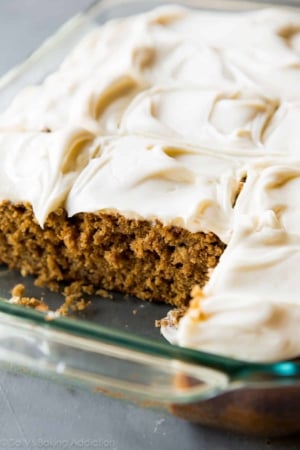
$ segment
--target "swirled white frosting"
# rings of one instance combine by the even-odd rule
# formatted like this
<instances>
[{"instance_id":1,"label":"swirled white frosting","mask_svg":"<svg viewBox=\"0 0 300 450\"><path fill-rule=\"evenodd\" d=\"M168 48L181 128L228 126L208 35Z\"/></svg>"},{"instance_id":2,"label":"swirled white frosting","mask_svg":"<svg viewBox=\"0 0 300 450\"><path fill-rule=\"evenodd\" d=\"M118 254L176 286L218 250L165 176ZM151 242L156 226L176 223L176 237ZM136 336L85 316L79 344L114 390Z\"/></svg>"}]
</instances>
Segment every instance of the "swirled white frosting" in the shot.
<instances>
[{"instance_id":1,"label":"swirled white frosting","mask_svg":"<svg viewBox=\"0 0 300 450\"><path fill-rule=\"evenodd\" d=\"M118 211L128 217L143 218L180 226L192 231L212 231L228 245L203 292L197 294L177 329L165 327L163 333L178 344L253 360L277 360L300 354L300 333L296 329L300 316L300 284L297 270L300 260L300 202L298 195L300 185L300 15L285 9L265 9L244 13L227 13L195 11L168 5L141 15L112 21L90 33L65 60L56 72L47 77L42 84L30 87L19 93L8 108L0 116L0 199L16 202L27 201L32 204L36 218L42 227L50 212L63 205L70 216L79 212ZM241 180L246 180L237 200Z\"/></svg>"}]
</instances>

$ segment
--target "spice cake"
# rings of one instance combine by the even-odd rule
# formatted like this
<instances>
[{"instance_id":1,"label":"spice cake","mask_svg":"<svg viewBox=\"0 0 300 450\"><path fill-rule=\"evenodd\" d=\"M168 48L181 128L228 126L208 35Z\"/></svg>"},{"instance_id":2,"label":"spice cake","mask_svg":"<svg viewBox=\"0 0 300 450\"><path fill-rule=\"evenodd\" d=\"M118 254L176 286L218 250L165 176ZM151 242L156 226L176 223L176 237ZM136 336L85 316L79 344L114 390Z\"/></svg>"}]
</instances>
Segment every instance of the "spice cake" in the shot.
<instances>
[{"instance_id":1,"label":"spice cake","mask_svg":"<svg viewBox=\"0 0 300 450\"><path fill-rule=\"evenodd\" d=\"M239 13L200 12L169 5L144 14L111 21L88 34L58 68L39 85L31 86L20 92L0 117L0 254L1 262L26 274L35 274L38 283L56 289L62 284L81 283L86 292L94 292L102 288L135 295L143 299L163 301L181 308L188 307L191 289L197 285L190 307L176 325L170 318L163 321L162 331L168 339L179 344L251 359L274 359L291 356L300 350L300 337L294 328L299 312L297 265L300 250L298 188L300 169L300 137L298 126L300 115L300 17L284 9L268 9ZM266 345L257 346L257 336L261 336Z\"/></svg>"}]
</instances>

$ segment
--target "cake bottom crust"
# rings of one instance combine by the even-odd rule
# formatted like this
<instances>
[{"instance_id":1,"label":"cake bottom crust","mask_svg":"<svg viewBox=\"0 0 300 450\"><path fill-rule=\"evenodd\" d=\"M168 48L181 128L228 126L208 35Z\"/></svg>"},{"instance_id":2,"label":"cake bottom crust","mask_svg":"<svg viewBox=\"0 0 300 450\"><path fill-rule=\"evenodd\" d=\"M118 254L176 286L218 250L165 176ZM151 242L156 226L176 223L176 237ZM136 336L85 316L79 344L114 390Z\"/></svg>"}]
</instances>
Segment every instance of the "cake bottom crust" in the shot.
<instances>
[{"instance_id":1,"label":"cake bottom crust","mask_svg":"<svg viewBox=\"0 0 300 450\"><path fill-rule=\"evenodd\" d=\"M27 204L15 204L5 201L0 204L0 262L20 271L24 275L35 275L37 284L57 291L62 286L78 283L89 293L93 293L102 288L136 296L142 299L153 301L160 301L181 307L188 304L192 287L197 284L201 287L206 283L210 269L215 267L225 247L215 234L202 232L192 233L182 228L174 226L165 226L158 221L150 222L145 220L127 219L123 215L103 212L91 213L81 213L69 218L63 208L59 208L48 216L43 228L35 220L31 205Z\"/></svg>"}]
</instances>

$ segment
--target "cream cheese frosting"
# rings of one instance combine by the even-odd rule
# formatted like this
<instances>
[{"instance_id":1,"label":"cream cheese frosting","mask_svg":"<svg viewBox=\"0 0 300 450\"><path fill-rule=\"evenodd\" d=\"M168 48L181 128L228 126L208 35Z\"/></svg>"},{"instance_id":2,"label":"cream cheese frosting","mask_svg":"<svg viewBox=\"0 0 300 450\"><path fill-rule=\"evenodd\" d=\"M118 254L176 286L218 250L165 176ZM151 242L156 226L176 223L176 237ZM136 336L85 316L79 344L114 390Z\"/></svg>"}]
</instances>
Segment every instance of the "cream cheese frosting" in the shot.
<instances>
[{"instance_id":1,"label":"cream cheese frosting","mask_svg":"<svg viewBox=\"0 0 300 450\"><path fill-rule=\"evenodd\" d=\"M299 275L297 270L300 260L300 241L299 236L287 233L279 226L276 217L269 211L261 215L260 219L245 217L235 229L231 240L209 282L200 294L195 296L187 313L181 320L177 330L165 328L164 333L173 343L252 361L274 361L297 356L299 352L299 342L300 336L298 324L300 316L299 291Z\"/></svg>"},{"instance_id":2,"label":"cream cheese frosting","mask_svg":"<svg viewBox=\"0 0 300 450\"><path fill-rule=\"evenodd\" d=\"M113 21L95 29L83 39L56 71L38 85L28 87L17 95L8 108L0 114L0 200L31 202L37 220L42 227L48 214L63 205L70 216L80 212L119 211L127 217L142 218L180 226L192 231L213 232L228 245L203 292L194 298L186 315L180 320L178 328L162 327L163 335L178 344L246 359L267 361L292 357L300 354L300 335L297 330L300 308L297 269L300 257L300 202L297 195L300 187L300 14L283 8L270 8L241 13L196 11L174 6L165 6L143 14Z\"/></svg>"},{"instance_id":3,"label":"cream cheese frosting","mask_svg":"<svg viewBox=\"0 0 300 450\"><path fill-rule=\"evenodd\" d=\"M100 138L98 156L91 160L75 181L69 194L66 204L69 214L73 215L81 211L92 212L101 209L115 209L128 217L163 220L165 224L174 224L185 228L193 232L200 231L212 231L225 240L229 239L228 232L232 227L233 213L233 205L239 182L237 171L238 163L231 158L196 148L185 146L172 145L172 141L167 142L135 135L130 135L116 138Z\"/></svg>"}]
</instances>

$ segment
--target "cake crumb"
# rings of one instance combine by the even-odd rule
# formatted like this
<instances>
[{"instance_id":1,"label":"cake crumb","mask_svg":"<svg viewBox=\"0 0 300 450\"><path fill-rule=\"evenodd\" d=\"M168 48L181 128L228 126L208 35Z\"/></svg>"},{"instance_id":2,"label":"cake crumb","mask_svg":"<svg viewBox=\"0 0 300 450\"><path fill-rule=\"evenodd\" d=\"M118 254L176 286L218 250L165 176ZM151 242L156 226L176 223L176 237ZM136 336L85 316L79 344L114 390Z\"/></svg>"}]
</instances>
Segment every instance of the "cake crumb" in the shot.
<instances>
[{"instance_id":1,"label":"cake crumb","mask_svg":"<svg viewBox=\"0 0 300 450\"><path fill-rule=\"evenodd\" d=\"M12 297L22 297L24 293L25 289L25 286L23 284L19 283L13 287L12 292L11 290Z\"/></svg>"},{"instance_id":2,"label":"cake crumb","mask_svg":"<svg viewBox=\"0 0 300 450\"><path fill-rule=\"evenodd\" d=\"M69 290L70 289L66 289L63 294L65 295L65 300L63 304L57 309L57 311L60 315L67 316L75 312L82 312L84 311L90 306L91 302L90 300L87 300L81 297L82 294L83 293L79 291L72 294L66 294Z\"/></svg>"},{"instance_id":3,"label":"cake crumb","mask_svg":"<svg viewBox=\"0 0 300 450\"><path fill-rule=\"evenodd\" d=\"M159 328L162 327L177 327L181 318L182 318L185 313L187 308L176 308L178 309L170 310L167 314L167 316L159 320L155 320L155 327Z\"/></svg>"},{"instance_id":4,"label":"cake crumb","mask_svg":"<svg viewBox=\"0 0 300 450\"><path fill-rule=\"evenodd\" d=\"M109 299L113 299L113 295L108 291L104 289L99 289L96 291L96 295L98 295L102 297L102 298Z\"/></svg>"},{"instance_id":5,"label":"cake crumb","mask_svg":"<svg viewBox=\"0 0 300 450\"><path fill-rule=\"evenodd\" d=\"M25 291L25 287L22 283L18 283L20 284L15 285L12 290L11 292L12 296L9 302L15 304L21 305L27 307L40 311L48 311L48 306L42 299L38 299L34 297L30 297L24 296Z\"/></svg>"},{"instance_id":6,"label":"cake crumb","mask_svg":"<svg viewBox=\"0 0 300 450\"><path fill-rule=\"evenodd\" d=\"M65 316L78 312L83 312L92 302L81 297L82 293L80 290L70 295L70 287L66 288L63 293L65 300L61 306L55 311L51 311L48 306L43 299L39 299L35 297L28 297L25 295L25 286L21 283L14 286L11 292L12 296L9 301L11 303L20 305L34 309L39 311L48 312L47 320L51 320L62 315Z\"/></svg>"}]
</instances>

